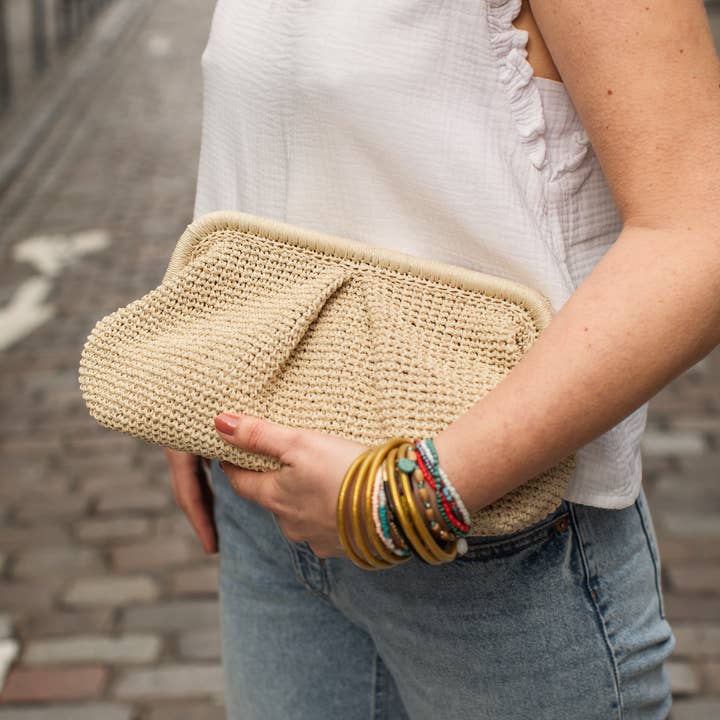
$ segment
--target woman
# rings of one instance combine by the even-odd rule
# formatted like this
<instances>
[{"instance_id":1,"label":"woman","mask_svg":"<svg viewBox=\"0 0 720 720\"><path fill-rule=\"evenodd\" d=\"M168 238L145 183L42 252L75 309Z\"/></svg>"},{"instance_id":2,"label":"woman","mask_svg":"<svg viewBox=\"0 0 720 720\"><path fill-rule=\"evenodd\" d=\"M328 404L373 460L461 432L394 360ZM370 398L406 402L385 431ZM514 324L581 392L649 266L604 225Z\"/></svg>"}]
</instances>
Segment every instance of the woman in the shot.
<instances>
[{"instance_id":1,"label":"woman","mask_svg":"<svg viewBox=\"0 0 720 720\"><path fill-rule=\"evenodd\" d=\"M657 543L642 487L639 445L650 397L720 343L720 210L713 190L720 187L720 72L702 2L599 0L533 0L532 9L518 0L271 3L218 0L204 57L204 119L195 216L217 209L238 209L519 280L545 293L557 312L550 325L512 372L484 398L434 438L440 463L472 513L577 451L577 466L560 508L532 527L500 537L471 537L469 553L438 567L413 560L383 572L362 571L343 553L333 513L344 472L364 447L340 438L245 416L218 415L214 426L227 443L282 459L280 472L257 473L212 461L213 512L193 456L168 451L176 497L209 553L220 547L221 620L229 715L232 719L401 718L416 720L459 715L496 720L667 718L672 698L664 663L676 643L664 612Z\"/></svg>"}]
</instances>

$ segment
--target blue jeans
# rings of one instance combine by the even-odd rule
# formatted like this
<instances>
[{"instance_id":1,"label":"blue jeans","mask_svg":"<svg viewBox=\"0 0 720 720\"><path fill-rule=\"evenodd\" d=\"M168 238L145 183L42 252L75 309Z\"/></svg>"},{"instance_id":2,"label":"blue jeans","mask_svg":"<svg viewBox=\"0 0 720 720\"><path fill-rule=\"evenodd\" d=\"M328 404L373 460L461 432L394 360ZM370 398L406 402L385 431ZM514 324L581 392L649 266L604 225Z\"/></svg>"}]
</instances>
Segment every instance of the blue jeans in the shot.
<instances>
[{"instance_id":1,"label":"blue jeans","mask_svg":"<svg viewBox=\"0 0 720 720\"><path fill-rule=\"evenodd\" d=\"M432 567L416 559L387 570L364 571L345 558L318 559L307 542L288 542L270 511L235 494L217 461L212 462L211 472L220 542L220 587L222 646L229 720L437 720L444 716L496 720L660 720L668 717L672 698L664 662L676 643L664 613L657 543L644 492L627 509L607 510L566 501L549 517L517 533L491 538L469 537L470 552L450 563Z\"/></svg>"}]
</instances>

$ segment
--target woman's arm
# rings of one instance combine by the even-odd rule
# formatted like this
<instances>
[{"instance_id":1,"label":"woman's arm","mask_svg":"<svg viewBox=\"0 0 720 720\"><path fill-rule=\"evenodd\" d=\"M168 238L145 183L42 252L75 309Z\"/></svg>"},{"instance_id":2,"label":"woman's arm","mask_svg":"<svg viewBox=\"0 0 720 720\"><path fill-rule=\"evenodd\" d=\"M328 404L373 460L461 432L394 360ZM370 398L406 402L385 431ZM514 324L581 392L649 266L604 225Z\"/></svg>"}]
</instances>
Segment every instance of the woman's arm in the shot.
<instances>
[{"instance_id":1,"label":"woman's arm","mask_svg":"<svg viewBox=\"0 0 720 720\"><path fill-rule=\"evenodd\" d=\"M552 466L616 424L720 344L720 66L701 0L680 3L675 0L532 0L534 18L588 134L624 223L619 237L569 299L521 361L500 384L435 438L439 459L472 513Z\"/></svg>"}]
</instances>

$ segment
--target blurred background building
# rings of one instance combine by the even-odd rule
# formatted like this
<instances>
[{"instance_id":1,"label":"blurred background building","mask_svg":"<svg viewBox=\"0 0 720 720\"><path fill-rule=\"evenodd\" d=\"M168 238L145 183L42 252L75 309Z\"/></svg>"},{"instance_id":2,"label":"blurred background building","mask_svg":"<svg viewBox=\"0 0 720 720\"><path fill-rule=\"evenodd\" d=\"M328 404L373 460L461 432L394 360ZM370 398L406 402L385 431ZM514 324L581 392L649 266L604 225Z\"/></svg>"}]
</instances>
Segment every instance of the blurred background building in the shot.
<instances>
[{"instance_id":1,"label":"blurred background building","mask_svg":"<svg viewBox=\"0 0 720 720\"><path fill-rule=\"evenodd\" d=\"M175 242L192 217L201 123L200 55L207 40L213 3L194 0L0 0L0 689L0 720L214 720L224 717L216 608L217 560L205 557L188 524L174 505L162 451L99 427L88 415L77 388L77 367L83 342L95 321L158 285ZM679 641L669 667L675 699L674 720L720 719L720 352L716 350L653 398L643 447L644 481L660 542L665 610ZM720 48L720 3L706 3L716 42Z\"/></svg>"}]
</instances>

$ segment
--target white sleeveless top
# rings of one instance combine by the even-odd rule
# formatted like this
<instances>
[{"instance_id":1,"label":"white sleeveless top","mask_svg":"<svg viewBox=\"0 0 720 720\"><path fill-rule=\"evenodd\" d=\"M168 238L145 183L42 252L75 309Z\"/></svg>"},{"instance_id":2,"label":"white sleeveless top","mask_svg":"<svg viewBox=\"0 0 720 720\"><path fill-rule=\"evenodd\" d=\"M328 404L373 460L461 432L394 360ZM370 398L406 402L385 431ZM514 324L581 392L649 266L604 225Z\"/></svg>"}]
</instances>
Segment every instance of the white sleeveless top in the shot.
<instances>
[{"instance_id":1,"label":"white sleeveless top","mask_svg":"<svg viewBox=\"0 0 720 720\"><path fill-rule=\"evenodd\" d=\"M514 279L541 291L558 311L620 233L621 222L593 149L562 82L534 77L526 54L527 32L512 26L522 0L389 0L385 2L317 0L270 2L266 0L218 0L201 63L203 75L203 126L194 216L221 209L242 211ZM616 426L578 450L576 469L565 496L568 500L608 508L626 507L638 496L641 480L640 439L646 423L647 402Z\"/></svg>"}]
</instances>

